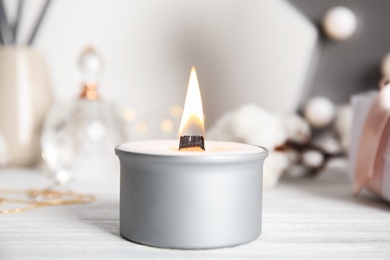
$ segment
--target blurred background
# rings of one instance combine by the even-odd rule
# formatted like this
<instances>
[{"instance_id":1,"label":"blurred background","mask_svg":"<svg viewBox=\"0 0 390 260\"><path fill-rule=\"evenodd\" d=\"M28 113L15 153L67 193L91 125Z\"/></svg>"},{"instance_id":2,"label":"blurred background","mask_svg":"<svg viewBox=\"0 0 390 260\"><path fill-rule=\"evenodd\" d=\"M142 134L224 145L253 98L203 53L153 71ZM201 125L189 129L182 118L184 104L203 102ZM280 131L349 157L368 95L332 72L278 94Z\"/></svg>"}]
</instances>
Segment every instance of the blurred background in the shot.
<instances>
[{"instance_id":1,"label":"blurred background","mask_svg":"<svg viewBox=\"0 0 390 260\"><path fill-rule=\"evenodd\" d=\"M83 120L89 120L88 111L102 108L86 108L81 119L69 112L65 117L58 111L49 116L53 108L66 101L70 107L78 106L76 100L92 89L88 84L93 81L92 91L97 87L99 100L109 103L115 108L97 114L109 114L121 121L118 134L111 140L176 139L191 67L196 66L203 100L206 130L212 128L223 115L246 104L254 104L271 113L280 116L304 112L304 106L312 97L319 96L326 99L325 106L317 105L333 118L335 107L348 103L351 95L365 90L376 89L379 81L390 69L390 60L385 58L390 49L390 36L385 32L390 19L386 13L390 5L386 0L364 1L332 0L328 1L314 0L228 0L205 1L173 0L160 1L156 0L74 0L31 0L27 1L4 0L0 11L2 50L0 57L0 106L1 113L0 149L3 153L3 161L7 161L5 154L14 147L7 132L15 133L32 125L39 140L42 133L49 129L58 136L62 125L56 119L63 117L65 123L71 125L68 118L76 118L78 128ZM15 72L10 68L23 58L18 54L9 54L10 49L31 49L40 53L29 66L15 65ZM98 141L106 126L115 124L108 117L93 121L92 137ZM21 80L34 76L43 73L44 83L33 83L42 87L29 89L25 87L7 88L3 86L22 85ZM30 112L36 103L41 104L40 117L28 116ZM40 142L51 142L51 131ZM13 129L8 127L11 121L15 121ZM33 72L40 66L43 72Z\"/></svg>"},{"instance_id":2,"label":"blurred background","mask_svg":"<svg viewBox=\"0 0 390 260\"><path fill-rule=\"evenodd\" d=\"M87 46L93 45L104 58L104 69L99 80L100 90L103 97L113 101L136 113L136 116L127 116L139 129L133 133L133 139L176 137L178 130L177 120L171 133L164 133L159 126L164 119L171 119L170 110L173 106L183 106L191 66L194 65L197 69L206 117L206 128L225 112L248 102L254 102L276 112L284 113L294 111L298 106L300 100L307 91L307 81L311 72L318 39L318 32L313 24L296 8L288 1L170 1L83 0L79 1L53 0L32 46L44 53L51 86L55 100L74 98L79 95L81 82L77 75L76 62L82 50ZM21 23L17 42L21 44L25 43L35 19L45 1L41 0L25 1L25 18ZM4 0L10 14L15 12L16 0Z\"/></svg>"}]
</instances>

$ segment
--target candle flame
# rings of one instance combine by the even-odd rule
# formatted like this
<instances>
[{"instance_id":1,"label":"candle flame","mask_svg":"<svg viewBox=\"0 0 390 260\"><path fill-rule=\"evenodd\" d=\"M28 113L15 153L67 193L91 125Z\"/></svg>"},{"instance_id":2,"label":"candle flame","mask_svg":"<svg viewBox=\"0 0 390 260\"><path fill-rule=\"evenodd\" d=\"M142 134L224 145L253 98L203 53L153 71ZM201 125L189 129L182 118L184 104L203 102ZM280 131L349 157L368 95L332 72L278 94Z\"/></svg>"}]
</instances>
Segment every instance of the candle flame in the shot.
<instances>
[{"instance_id":1,"label":"candle flame","mask_svg":"<svg viewBox=\"0 0 390 260\"><path fill-rule=\"evenodd\" d=\"M195 135L204 136L204 122L203 109L200 90L197 76L196 71L194 65L191 70L191 72L187 92L185 103L180 125L179 136L187 135L191 135L191 136Z\"/></svg>"}]
</instances>

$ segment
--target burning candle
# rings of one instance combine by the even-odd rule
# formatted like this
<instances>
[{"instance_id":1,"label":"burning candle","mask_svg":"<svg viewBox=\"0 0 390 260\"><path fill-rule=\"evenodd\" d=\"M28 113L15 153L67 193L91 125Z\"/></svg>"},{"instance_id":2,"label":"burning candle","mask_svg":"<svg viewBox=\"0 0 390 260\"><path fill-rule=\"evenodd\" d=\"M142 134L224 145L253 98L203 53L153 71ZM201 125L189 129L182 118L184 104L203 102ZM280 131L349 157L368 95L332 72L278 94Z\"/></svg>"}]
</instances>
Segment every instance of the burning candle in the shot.
<instances>
[{"instance_id":1,"label":"burning candle","mask_svg":"<svg viewBox=\"0 0 390 260\"><path fill-rule=\"evenodd\" d=\"M200 91L197 77L195 68L192 66L188 88L182 118L180 125L179 134L180 138L179 151L204 151L204 124L203 109Z\"/></svg>"},{"instance_id":2,"label":"burning candle","mask_svg":"<svg viewBox=\"0 0 390 260\"><path fill-rule=\"evenodd\" d=\"M119 157L121 166L120 203L120 231L122 236L129 240L142 244L165 248L198 249L225 247L247 243L259 237L261 230L262 192L262 173L263 163L268 154L267 149L257 146L237 143L209 141L204 139L203 111L196 71L192 67L179 134L181 140L156 140L125 143L116 148L116 153Z\"/></svg>"}]
</instances>

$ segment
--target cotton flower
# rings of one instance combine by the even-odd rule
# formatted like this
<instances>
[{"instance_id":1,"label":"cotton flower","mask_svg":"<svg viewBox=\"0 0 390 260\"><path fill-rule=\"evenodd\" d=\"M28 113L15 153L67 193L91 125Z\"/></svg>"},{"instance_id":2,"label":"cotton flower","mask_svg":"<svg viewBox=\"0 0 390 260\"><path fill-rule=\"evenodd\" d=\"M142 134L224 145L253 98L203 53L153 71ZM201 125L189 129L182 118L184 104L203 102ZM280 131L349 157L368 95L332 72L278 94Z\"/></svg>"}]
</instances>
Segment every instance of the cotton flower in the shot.
<instances>
[{"instance_id":1,"label":"cotton flower","mask_svg":"<svg viewBox=\"0 0 390 260\"><path fill-rule=\"evenodd\" d=\"M270 188L275 186L278 182L280 178L287 169L288 169L289 165L289 159L287 153L284 152L270 151L268 158L264 161L263 176L263 187L266 188Z\"/></svg>"},{"instance_id":2,"label":"cotton flower","mask_svg":"<svg viewBox=\"0 0 390 260\"><path fill-rule=\"evenodd\" d=\"M313 127L319 129L323 128L327 126L333 122L335 115L335 107L332 101L325 97L321 96L311 97L304 107L304 116Z\"/></svg>"},{"instance_id":3,"label":"cotton flower","mask_svg":"<svg viewBox=\"0 0 390 260\"><path fill-rule=\"evenodd\" d=\"M248 104L234 111L229 112L220 118L211 129L207 132L207 139L211 140L228 141L240 142L262 146L266 147L269 151L269 156L265 161L263 175L263 186L267 188L275 185L283 173L288 168L292 155L285 152L278 152L274 151L275 147L283 145L287 141L288 135L288 129L295 133L300 131L296 130L293 126L286 126L286 122L279 116L272 114L253 104ZM305 136L306 130L307 129L303 130ZM295 125L302 126L299 123ZM300 121L296 119L294 122Z\"/></svg>"},{"instance_id":4,"label":"cotton flower","mask_svg":"<svg viewBox=\"0 0 390 260\"><path fill-rule=\"evenodd\" d=\"M288 137L288 139L299 143L305 143L310 139L311 135L311 129L309 124L305 119L300 116L296 114L290 114L284 118L284 122Z\"/></svg>"},{"instance_id":5,"label":"cotton flower","mask_svg":"<svg viewBox=\"0 0 390 260\"><path fill-rule=\"evenodd\" d=\"M231 127L231 122L234 115L234 111L231 111L222 116L214 125L214 126L207 130L206 136L208 140L227 141L232 141L241 142L241 140L237 140L237 138L234 134Z\"/></svg>"},{"instance_id":6,"label":"cotton flower","mask_svg":"<svg viewBox=\"0 0 390 260\"><path fill-rule=\"evenodd\" d=\"M287 139L287 134L284 128L284 124L280 117L276 116L253 104L249 104L239 108L231 119L230 125L232 132L237 139L249 144L260 145L272 150L277 146L282 145Z\"/></svg>"},{"instance_id":7,"label":"cotton flower","mask_svg":"<svg viewBox=\"0 0 390 260\"><path fill-rule=\"evenodd\" d=\"M221 117L207 133L207 139L211 140L230 141L234 141L263 146L272 151L277 146L282 145L287 139L287 133L283 122L281 118L268 112L253 104L248 104L235 111L230 112Z\"/></svg>"},{"instance_id":8,"label":"cotton flower","mask_svg":"<svg viewBox=\"0 0 390 260\"><path fill-rule=\"evenodd\" d=\"M316 150L306 150L302 155L302 161L304 165L310 168L317 168L323 165L325 159L323 154L320 152Z\"/></svg>"},{"instance_id":9,"label":"cotton flower","mask_svg":"<svg viewBox=\"0 0 390 260\"><path fill-rule=\"evenodd\" d=\"M342 150L342 148L340 142L336 138L331 135L327 134L324 135L319 137L314 141L314 144L325 152L329 154L337 154L341 152Z\"/></svg>"}]
</instances>

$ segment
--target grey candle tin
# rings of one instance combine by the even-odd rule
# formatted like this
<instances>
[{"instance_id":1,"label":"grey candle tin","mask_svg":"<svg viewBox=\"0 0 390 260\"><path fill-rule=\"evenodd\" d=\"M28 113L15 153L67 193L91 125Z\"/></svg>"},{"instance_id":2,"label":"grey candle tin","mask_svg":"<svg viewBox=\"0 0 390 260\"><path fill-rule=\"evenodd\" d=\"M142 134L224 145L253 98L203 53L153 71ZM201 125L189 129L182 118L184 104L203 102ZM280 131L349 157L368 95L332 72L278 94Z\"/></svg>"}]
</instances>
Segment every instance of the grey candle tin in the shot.
<instances>
[{"instance_id":1,"label":"grey candle tin","mask_svg":"<svg viewBox=\"0 0 390 260\"><path fill-rule=\"evenodd\" d=\"M142 244L165 248L190 249L201 249L227 247L247 243L259 237L261 232L262 206L262 173L263 163L268 154L266 149L258 147L258 152L243 154L228 153L228 154L212 153L196 156L181 156L156 154L143 152L125 151L120 146L115 149L120 161L120 233L126 239Z\"/></svg>"}]
</instances>

